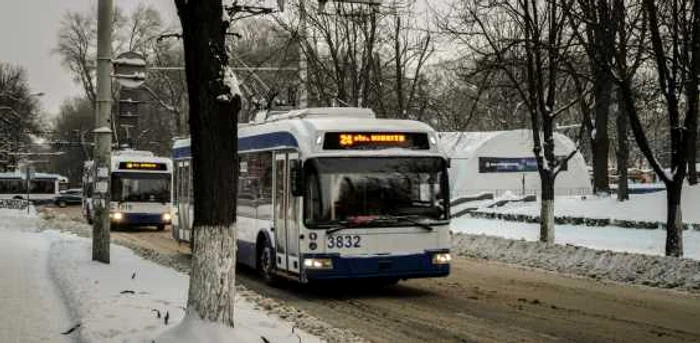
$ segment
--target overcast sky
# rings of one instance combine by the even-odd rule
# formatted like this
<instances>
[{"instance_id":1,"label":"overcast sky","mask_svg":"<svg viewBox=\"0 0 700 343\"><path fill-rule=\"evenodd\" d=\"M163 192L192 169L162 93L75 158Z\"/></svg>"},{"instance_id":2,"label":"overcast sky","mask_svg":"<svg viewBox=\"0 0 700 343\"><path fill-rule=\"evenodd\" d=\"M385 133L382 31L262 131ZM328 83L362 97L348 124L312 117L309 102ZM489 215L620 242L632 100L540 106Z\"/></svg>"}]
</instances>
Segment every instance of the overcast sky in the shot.
<instances>
[{"instance_id":1,"label":"overcast sky","mask_svg":"<svg viewBox=\"0 0 700 343\"><path fill-rule=\"evenodd\" d=\"M0 62L7 62L22 66L27 70L30 86L33 92L42 92L46 94L41 98L42 109L46 112L53 114L57 113L62 102L69 97L81 95L80 87L73 82L68 71L61 65L59 56L52 53L57 41L57 34L63 14L68 10L81 11L97 11L97 0L0 0ZM129 11L142 2L150 4L163 12L163 18L169 22L174 22L175 18L174 0L114 0L115 4Z\"/></svg>"},{"instance_id":2,"label":"overcast sky","mask_svg":"<svg viewBox=\"0 0 700 343\"><path fill-rule=\"evenodd\" d=\"M42 92L46 94L41 98L42 109L49 114L57 114L62 102L71 97L83 95L80 86L72 81L70 73L61 65L59 56L51 52L57 44L57 35L63 15L69 10L82 12L97 11L97 0L0 0L0 61L22 66L27 70L30 86L33 92ZM113 0L116 5L129 12L141 3L147 3L160 10L164 21L169 24L177 22L174 0ZM443 0L419 0L419 9L425 11L427 2L440 6ZM264 0L274 4L276 0Z\"/></svg>"}]
</instances>

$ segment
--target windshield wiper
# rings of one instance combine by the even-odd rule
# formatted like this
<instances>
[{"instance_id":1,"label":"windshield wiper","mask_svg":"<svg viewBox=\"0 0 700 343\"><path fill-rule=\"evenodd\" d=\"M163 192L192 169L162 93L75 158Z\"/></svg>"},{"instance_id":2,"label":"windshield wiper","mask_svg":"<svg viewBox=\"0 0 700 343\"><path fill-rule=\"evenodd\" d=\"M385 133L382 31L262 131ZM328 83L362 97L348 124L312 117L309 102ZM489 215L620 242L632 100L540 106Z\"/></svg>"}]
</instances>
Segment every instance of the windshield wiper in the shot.
<instances>
[{"instance_id":1,"label":"windshield wiper","mask_svg":"<svg viewBox=\"0 0 700 343\"><path fill-rule=\"evenodd\" d=\"M332 224L336 226L326 230L326 234L330 234L346 229L347 229L350 227L346 224L341 222L337 222Z\"/></svg>"},{"instance_id":2,"label":"windshield wiper","mask_svg":"<svg viewBox=\"0 0 700 343\"><path fill-rule=\"evenodd\" d=\"M433 231L434 229L432 226L426 223L422 222L419 221L406 216L397 216L396 218L400 220L403 220L413 224L429 231Z\"/></svg>"}]
</instances>

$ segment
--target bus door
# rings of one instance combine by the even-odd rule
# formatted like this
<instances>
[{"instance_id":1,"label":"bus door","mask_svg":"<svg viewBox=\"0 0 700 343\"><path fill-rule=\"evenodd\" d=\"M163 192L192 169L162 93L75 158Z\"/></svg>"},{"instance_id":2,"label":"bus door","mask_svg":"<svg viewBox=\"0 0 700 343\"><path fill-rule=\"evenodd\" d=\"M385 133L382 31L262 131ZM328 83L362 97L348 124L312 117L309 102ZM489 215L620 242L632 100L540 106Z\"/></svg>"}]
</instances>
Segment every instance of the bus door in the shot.
<instances>
[{"instance_id":1,"label":"bus door","mask_svg":"<svg viewBox=\"0 0 700 343\"><path fill-rule=\"evenodd\" d=\"M177 212L178 218L177 237L181 240L191 242L193 237L192 236L193 207L192 200L193 197L192 190L191 172L190 161L178 161L177 184Z\"/></svg>"},{"instance_id":2,"label":"bus door","mask_svg":"<svg viewBox=\"0 0 700 343\"><path fill-rule=\"evenodd\" d=\"M283 152L275 152L274 179L275 189L274 196L274 230L275 242L276 264L277 268L281 270L289 270L288 266L287 249L287 222L286 218L287 214L288 187L287 158L287 153Z\"/></svg>"},{"instance_id":3,"label":"bus door","mask_svg":"<svg viewBox=\"0 0 700 343\"><path fill-rule=\"evenodd\" d=\"M295 152L287 154L287 190L286 195L287 199L286 224L286 236L288 260L288 270L297 273L300 271L299 252L300 247L299 236L300 235L298 215L299 215L299 202L297 197L293 196L294 178L296 178L297 174L302 172L298 153ZM295 186L301 187L299 184Z\"/></svg>"},{"instance_id":4,"label":"bus door","mask_svg":"<svg viewBox=\"0 0 700 343\"><path fill-rule=\"evenodd\" d=\"M280 152L275 154L275 217L274 222L277 265L279 269L298 273L300 269L299 260L299 226L298 222L299 208L298 200L291 193L291 180L290 176L300 172L299 154L295 152Z\"/></svg>"}]
</instances>

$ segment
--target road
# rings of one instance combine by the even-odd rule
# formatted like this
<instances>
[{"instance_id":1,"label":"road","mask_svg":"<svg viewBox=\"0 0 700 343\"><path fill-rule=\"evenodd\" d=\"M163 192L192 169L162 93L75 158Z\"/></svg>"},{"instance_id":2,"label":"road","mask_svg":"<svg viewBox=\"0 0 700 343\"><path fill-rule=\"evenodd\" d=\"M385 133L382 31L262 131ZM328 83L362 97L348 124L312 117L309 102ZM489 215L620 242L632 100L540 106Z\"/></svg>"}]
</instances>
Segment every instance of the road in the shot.
<instances>
[{"instance_id":1,"label":"road","mask_svg":"<svg viewBox=\"0 0 700 343\"><path fill-rule=\"evenodd\" d=\"M448 278L405 281L393 287L379 288L328 286L321 288L288 283L276 289L263 284L253 273L244 270L238 273L237 281L254 291L300 309L337 327L350 329L371 342L665 342L700 342L700 296L665 290L608 283L504 264L458 257L453 260L452 274ZM186 264L189 247L173 242L168 230L161 232L146 229L112 233L114 241L156 250Z\"/></svg>"}]
</instances>

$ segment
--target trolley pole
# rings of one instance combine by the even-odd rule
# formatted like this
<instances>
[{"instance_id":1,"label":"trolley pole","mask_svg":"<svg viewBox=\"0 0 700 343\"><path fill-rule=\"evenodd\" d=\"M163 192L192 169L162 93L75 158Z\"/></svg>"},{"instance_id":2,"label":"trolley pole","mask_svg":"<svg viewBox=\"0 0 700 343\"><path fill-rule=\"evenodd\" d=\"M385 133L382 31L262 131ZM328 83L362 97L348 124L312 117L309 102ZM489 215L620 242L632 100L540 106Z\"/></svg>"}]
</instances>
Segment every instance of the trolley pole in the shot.
<instances>
[{"instance_id":1,"label":"trolley pole","mask_svg":"<svg viewBox=\"0 0 700 343\"><path fill-rule=\"evenodd\" d=\"M92 260L110 264L110 227L109 206L110 198L109 194L110 184L109 173L111 157L112 132L111 127L111 27L113 11L113 0L98 0L98 19L97 82L97 86L94 157L95 174L93 193L93 204Z\"/></svg>"},{"instance_id":2,"label":"trolley pole","mask_svg":"<svg viewBox=\"0 0 700 343\"><path fill-rule=\"evenodd\" d=\"M308 108L308 68L305 47L307 40L308 27L307 20L307 14L305 4L305 0L299 0L299 7L300 32L299 49L298 74L300 85L298 103L298 108Z\"/></svg>"}]
</instances>

